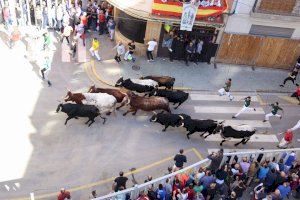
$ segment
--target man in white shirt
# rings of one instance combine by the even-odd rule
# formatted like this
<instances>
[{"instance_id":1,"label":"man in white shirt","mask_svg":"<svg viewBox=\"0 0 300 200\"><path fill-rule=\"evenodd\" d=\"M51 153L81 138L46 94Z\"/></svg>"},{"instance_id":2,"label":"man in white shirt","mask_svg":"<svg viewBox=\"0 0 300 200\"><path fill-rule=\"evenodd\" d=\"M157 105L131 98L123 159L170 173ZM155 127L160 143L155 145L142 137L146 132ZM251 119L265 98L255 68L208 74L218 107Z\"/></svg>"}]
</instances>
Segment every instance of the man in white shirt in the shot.
<instances>
[{"instance_id":1,"label":"man in white shirt","mask_svg":"<svg viewBox=\"0 0 300 200\"><path fill-rule=\"evenodd\" d=\"M69 39L70 36L73 31L73 28L69 25L67 25L64 29L62 36L61 42L62 44L65 37L68 43L69 44L70 44Z\"/></svg>"},{"instance_id":2,"label":"man in white shirt","mask_svg":"<svg viewBox=\"0 0 300 200\"><path fill-rule=\"evenodd\" d=\"M157 45L156 39L152 39L154 40L150 40L147 44L148 45L146 54L148 59L148 62L153 61L154 61L153 58L152 52L156 49L155 48Z\"/></svg>"}]
</instances>

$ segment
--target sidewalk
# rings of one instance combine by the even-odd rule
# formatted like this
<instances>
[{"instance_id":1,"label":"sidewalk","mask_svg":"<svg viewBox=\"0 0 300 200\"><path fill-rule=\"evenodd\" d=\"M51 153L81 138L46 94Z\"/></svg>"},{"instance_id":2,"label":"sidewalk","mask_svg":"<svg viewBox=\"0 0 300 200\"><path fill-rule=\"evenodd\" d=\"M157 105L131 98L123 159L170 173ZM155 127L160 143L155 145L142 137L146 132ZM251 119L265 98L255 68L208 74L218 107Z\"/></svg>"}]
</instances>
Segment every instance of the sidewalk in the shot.
<instances>
[{"instance_id":1,"label":"sidewalk","mask_svg":"<svg viewBox=\"0 0 300 200\"><path fill-rule=\"evenodd\" d=\"M156 58L155 62L148 63L144 57L138 57L136 63L129 62L122 60L121 64L119 64L113 59L100 61L100 62L95 61L95 71L102 80L111 84L114 84L121 75L125 78L138 78L142 76L153 75L165 75L175 77L176 81L174 86L193 90L206 91L216 91L224 86L225 80L232 77L232 91L251 92L293 92L296 88L291 82L287 82L286 86L282 88L278 85L287 77L288 71L282 70L263 68L257 68L253 71L251 67L226 64L217 64L217 68L215 69L213 64L201 63L198 65L191 63L187 67L183 61L174 61L172 64L168 59ZM132 65L140 66L140 70L133 70Z\"/></svg>"}]
</instances>

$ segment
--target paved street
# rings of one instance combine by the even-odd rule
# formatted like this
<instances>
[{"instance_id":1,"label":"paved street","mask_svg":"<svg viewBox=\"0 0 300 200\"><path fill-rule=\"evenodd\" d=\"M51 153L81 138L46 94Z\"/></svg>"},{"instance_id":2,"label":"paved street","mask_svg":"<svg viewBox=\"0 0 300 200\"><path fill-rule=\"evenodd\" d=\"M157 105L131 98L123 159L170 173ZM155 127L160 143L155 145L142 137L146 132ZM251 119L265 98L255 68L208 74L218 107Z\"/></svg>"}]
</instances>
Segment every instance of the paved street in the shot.
<instances>
[{"instance_id":1,"label":"paved street","mask_svg":"<svg viewBox=\"0 0 300 200\"><path fill-rule=\"evenodd\" d=\"M99 194L110 193L112 180L120 170L127 172L133 167L139 169L136 178L140 184L149 175L159 177L167 172L167 167L173 165L172 158L180 148L185 148L189 164L193 163L206 156L208 152L219 147L220 137L215 135L204 139L200 137L198 132L192 135L190 141L186 137L186 131L182 128L170 128L165 132L161 132L162 126L148 121L152 113L138 111L137 116L121 116L128 108L123 108L114 115L108 117L107 123L103 125L99 117L91 127L84 125L85 119L71 119L66 127L63 123L67 116L63 113L55 113L56 107L69 88L73 91L87 91L87 87L95 83L99 86L106 87L100 80L104 80L113 83L121 74L125 77L136 77L147 74L154 74L173 75L177 78L176 86L191 88L196 90L188 90L190 97L176 112L171 105L173 113L186 113L197 119L207 119L224 120L230 124L249 124L258 129L258 134L254 135L246 145L234 146L232 141L223 144L223 148L227 151L242 151L250 149L274 149L281 137L276 134L294 125L300 118L300 108L297 103L288 97L291 93L281 93L294 90L292 85L282 89L278 86L288 72L279 70L258 69L254 71L249 67L245 67L218 65L217 70L210 65L183 67L182 63L176 62L172 64L167 61L159 60L155 63L147 64L139 57L136 64L143 66L140 71L131 70L131 63L125 63L119 66L111 59L114 54L112 42L107 40L106 36L101 36L101 49L100 54L104 61L98 62L93 62L85 48L79 49L81 62L75 63L70 59L66 46L55 43L55 50L50 78L53 84L50 88L40 77L38 66L24 57L26 42L18 44L17 48L10 50L5 43L5 38L2 32L0 43L0 49L3 63L1 77L2 83L0 87L5 97L1 99L2 108L0 146L1 167L0 176L0 199L28 198L30 192L34 191L36 196L46 199L52 199L61 187L72 189L73 199L87 199L91 191L96 189ZM216 89L223 86L225 79L230 77L237 81L233 87L235 99L230 103L226 97L219 97L216 93ZM270 112L268 104L276 101L280 102L285 112L283 119L271 118L269 122L263 123L264 115ZM249 95L253 97L253 105L258 111L240 115L238 119L231 118L242 106L244 102L237 100ZM300 138L298 129L293 145L297 148ZM262 87L274 92L269 93L259 92ZM52 35L55 42L57 35ZM253 82L242 83L249 80ZM204 73L199 73L200 68ZM133 185L128 181L128 186ZM230 74L224 75L225 71ZM177 71L181 65L181 70Z\"/></svg>"}]
</instances>

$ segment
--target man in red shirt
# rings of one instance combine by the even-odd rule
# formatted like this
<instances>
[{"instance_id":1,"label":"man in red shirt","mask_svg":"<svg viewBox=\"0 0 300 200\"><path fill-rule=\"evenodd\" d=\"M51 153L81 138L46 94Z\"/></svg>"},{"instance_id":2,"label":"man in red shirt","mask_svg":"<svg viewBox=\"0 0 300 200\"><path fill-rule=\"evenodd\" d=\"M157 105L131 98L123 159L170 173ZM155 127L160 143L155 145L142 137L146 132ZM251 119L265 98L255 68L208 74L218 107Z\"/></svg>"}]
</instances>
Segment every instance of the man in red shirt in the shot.
<instances>
[{"instance_id":1,"label":"man in red shirt","mask_svg":"<svg viewBox=\"0 0 300 200\"><path fill-rule=\"evenodd\" d=\"M105 15L103 11L104 10L100 10L98 18L99 22L99 35L100 35L104 34L106 26L105 23L106 25L106 20Z\"/></svg>"},{"instance_id":2,"label":"man in red shirt","mask_svg":"<svg viewBox=\"0 0 300 200\"><path fill-rule=\"evenodd\" d=\"M63 188L61 188L60 192L57 197L57 200L60 200L71 199L71 196L69 191L67 191Z\"/></svg>"},{"instance_id":3,"label":"man in red shirt","mask_svg":"<svg viewBox=\"0 0 300 200\"><path fill-rule=\"evenodd\" d=\"M283 138L277 146L279 148L284 148L284 149L288 147L290 143L291 145L293 138L293 133L291 129L289 129L284 133L284 137Z\"/></svg>"},{"instance_id":4,"label":"man in red shirt","mask_svg":"<svg viewBox=\"0 0 300 200\"><path fill-rule=\"evenodd\" d=\"M299 103L300 106L300 86L298 86L296 90L291 96L292 97L296 97L298 99Z\"/></svg>"}]
</instances>

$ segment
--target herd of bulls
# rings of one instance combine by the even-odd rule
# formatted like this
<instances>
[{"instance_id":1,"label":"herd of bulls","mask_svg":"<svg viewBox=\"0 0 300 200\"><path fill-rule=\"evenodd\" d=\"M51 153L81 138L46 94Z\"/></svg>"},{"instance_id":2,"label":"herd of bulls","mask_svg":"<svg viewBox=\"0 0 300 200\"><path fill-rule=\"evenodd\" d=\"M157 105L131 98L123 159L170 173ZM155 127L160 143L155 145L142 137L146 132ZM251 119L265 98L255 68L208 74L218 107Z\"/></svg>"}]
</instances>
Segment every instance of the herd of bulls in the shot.
<instances>
[{"instance_id":1,"label":"herd of bulls","mask_svg":"<svg viewBox=\"0 0 300 200\"><path fill-rule=\"evenodd\" d=\"M116 82L115 86L127 89L127 91L123 92L117 89L97 88L95 86L91 86L87 93L73 93L69 90L64 100L66 102L70 101L75 103L60 103L57 108L56 112L62 111L68 115L65 124L72 118L84 117L89 119L86 123L90 125L95 122L95 118L98 116L103 119L103 125L106 121L106 118L100 115L103 114L109 115L124 106L129 106L129 109L122 115L124 116L130 112L135 115L138 110L151 111L155 113L150 119L150 121L159 123L165 126L164 131L170 126L175 127L184 127L188 131L187 138L195 132L202 132L201 137L206 133L208 133L204 138L212 134L220 133L223 139L220 145L227 140L231 138L241 139L242 140L234 145L237 145L241 143L245 144L249 141L251 136L257 131L248 125L232 126L224 125L224 121L218 122L210 119L204 120L192 119L189 115L183 114L172 114L169 106L169 102L173 103L173 105L178 104L174 109L176 109L189 98L189 94L185 92L173 89L175 78L164 76L160 77L156 76L146 76L139 79L123 79L123 76ZM137 95L133 92L144 93L144 96ZM162 110L162 112L158 114L154 112L156 110ZM158 87L165 87L165 89L158 89Z\"/></svg>"}]
</instances>

